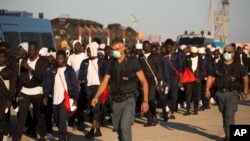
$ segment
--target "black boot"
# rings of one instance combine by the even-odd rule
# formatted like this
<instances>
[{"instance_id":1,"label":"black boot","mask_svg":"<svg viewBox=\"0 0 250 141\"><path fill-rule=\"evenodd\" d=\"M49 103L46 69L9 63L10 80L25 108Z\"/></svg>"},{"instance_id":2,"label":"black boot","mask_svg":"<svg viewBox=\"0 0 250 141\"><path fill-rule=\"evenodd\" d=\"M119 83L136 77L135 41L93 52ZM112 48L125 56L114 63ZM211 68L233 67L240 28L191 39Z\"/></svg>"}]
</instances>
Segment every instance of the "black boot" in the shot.
<instances>
[{"instance_id":1,"label":"black boot","mask_svg":"<svg viewBox=\"0 0 250 141\"><path fill-rule=\"evenodd\" d=\"M167 112L165 107L167 106L163 106L162 109L162 117L165 122L167 122L169 118L168 115L169 111Z\"/></svg>"},{"instance_id":2,"label":"black boot","mask_svg":"<svg viewBox=\"0 0 250 141\"><path fill-rule=\"evenodd\" d=\"M102 134L100 128L96 128L96 130L94 134L94 137L98 137L102 136Z\"/></svg>"},{"instance_id":3,"label":"black boot","mask_svg":"<svg viewBox=\"0 0 250 141\"><path fill-rule=\"evenodd\" d=\"M198 106L195 106L193 115L198 115Z\"/></svg>"},{"instance_id":4,"label":"black boot","mask_svg":"<svg viewBox=\"0 0 250 141\"><path fill-rule=\"evenodd\" d=\"M187 111L182 115L186 116L191 115L190 110L189 106L188 108L187 106Z\"/></svg>"},{"instance_id":5,"label":"black boot","mask_svg":"<svg viewBox=\"0 0 250 141\"><path fill-rule=\"evenodd\" d=\"M85 135L85 138L92 139L94 138L94 128L90 128L92 129Z\"/></svg>"},{"instance_id":6,"label":"black boot","mask_svg":"<svg viewBox=\"0 0 250 141\"><path fill-rule=\"evenodd\" d=\"M82 122L77 122L77 127L79 131L81 131L85 129L84 123Z\"/></svg>"},{"instance_id":7,"label":"black boot","mask_svg":"<svg viewBox=\"0 0 250 141\"><path fill-rule=\"evenodd\" d=\"M153 116L152 119L152 125L155 126L158 124L158 120L156 116Z\"/></svg>"},{"instance_id":8,"label":"black boot","mask_svg":"<svg viewBox=\"0 0 250 141\"><path fill-rule=\"evenodd\" d=\"M168 118L168 113L167 112L163 112L163 119L166 123L168 121L169 117Z\"/></svg>"},{"instance_id":9,"label":"black boot","mask_svg":"<svg viewBox=\"0 0 250 141\"><path fill-rule=\"evenodd\" d=\"M152 120L152 118L148 118L147 121L146 125L145 123L144 126L145 127L149 127L153 125Z\"/></svg>"},{"instance_id":10,"label":"black boot","mask_svg":"<svg viewBox=\"0 0 250 141\"><path fill-rule=\"evenodd\" d=\"M197 109L195 110L194 111L193 115L198 115L198 110Z\"/></svg>"},{"instance_id":11,"label":"black boot","mask_svg":"<svg viewBox=\"0 0 250 141\"><path fill-rule=\"evenodd\" d=\"M175 114L171 114L169 118L170 119L176 119L174 115Z\"/></svg>"},{"instance_id":12,"label":"black boot","mask_svg":"<svg viewBox=\"0 0 250 141\"><path fill-rule=\"evenodd\" d=\"M204 111L205 110L205 106L203 104L200 108L200 111Z\"/></svg>"}]
</instances>

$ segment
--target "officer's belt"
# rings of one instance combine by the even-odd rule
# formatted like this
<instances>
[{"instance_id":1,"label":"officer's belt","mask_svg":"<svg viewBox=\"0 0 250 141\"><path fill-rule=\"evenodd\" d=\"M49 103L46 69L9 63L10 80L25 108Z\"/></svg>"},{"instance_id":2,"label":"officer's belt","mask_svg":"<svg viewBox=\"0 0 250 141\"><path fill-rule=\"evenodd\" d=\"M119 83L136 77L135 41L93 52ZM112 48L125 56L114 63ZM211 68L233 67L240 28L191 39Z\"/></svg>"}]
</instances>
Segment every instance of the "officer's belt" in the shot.
<instances>
[{"instance_id":1,"label":"officer's belt","mask_svg":"<svg viewBox=\"0 0 250 141\"><path fill-rule=\"evenodd\" d=\"M227 88L222 88L217 90L224 93L224 92L228 92L235 91Z\"/></svg>"},{"instance_id":2,"label":"officer's belt","mask_svg":"<svg viewBox=\"0 0 250 141\"><path fill-rule=\"evenodd\" d=\"M116 95L111 95L111 100L119 103L124 101L130 98L135 97L135 94L133 93L129 93L131 94Z\"/></svg>"}]
</instances>

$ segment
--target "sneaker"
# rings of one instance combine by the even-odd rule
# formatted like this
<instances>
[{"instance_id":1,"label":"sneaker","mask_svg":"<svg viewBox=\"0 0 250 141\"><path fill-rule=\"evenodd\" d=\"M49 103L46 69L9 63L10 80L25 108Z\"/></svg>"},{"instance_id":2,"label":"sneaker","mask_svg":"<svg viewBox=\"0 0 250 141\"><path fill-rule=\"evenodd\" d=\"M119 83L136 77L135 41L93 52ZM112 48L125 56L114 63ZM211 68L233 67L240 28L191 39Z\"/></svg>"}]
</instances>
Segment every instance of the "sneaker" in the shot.
<instances>
[{"instance_id":1,"label":"sneaker","mask_svg":"<svg viewBox=\"0 0 250 141\"><path fill-rule=\"evenodd\" d=\"M202 101L200 99L199 104L200 106L203 105Z\"/></svg>"},{"instance_id":2,"label":"sneaker","mask_svg":"<svg viewBox=\"0 0 250 141\"><path fill-rule=\"evenodd\" d=\"M185 101L183 105L185 109L187 106L186 102Z\"/></svg>"},{"instance_id":3,"label":"sneaker","mask_svg":"<svg viewBox=\"0 0 250 141\"><path fill-rule=\"evenodd\" d=\"M48 133L45 137L47 140L54 139L54 136L50 133Z\"/></svg>"},{"instance_id":4,"label":"sneaker","mask_svg":"<svg viewBox=\"0 0 250 141\"><path fill-rule=\"evenodd\" d=\"M169 112L170 111L169 106L166 106L165 109L166 112Z\"/></svg>"},{"instance_id":5,"label":"sneaker","mask_svg":"<svg viewBox=\"0 0 250 141\"><path fill-rule=\"evenodd\" d=\"M213 97L209 99L211 100L210 101L209 100L210 104L214 105L216 103Z\"/></svg>"},{"instance_id":6,"label":"sneaker","mask_svg":"<svg viewBox=\"0 0 250 141\"><path fill-rule=\"evenodd\" d=\"M3 139L2 141L8 141L9 135L5 135L4 134Z\"/></svg>"},{"instance_id":7,"label":"sneaker","mask_svg":"<svg viewBox=\"0 0 250 141\"><path fill-rule=\"evenodd\" d=\"M177 108L180 109L181 108L181 104L178 104Z\"/></svg>"}]
</instances>

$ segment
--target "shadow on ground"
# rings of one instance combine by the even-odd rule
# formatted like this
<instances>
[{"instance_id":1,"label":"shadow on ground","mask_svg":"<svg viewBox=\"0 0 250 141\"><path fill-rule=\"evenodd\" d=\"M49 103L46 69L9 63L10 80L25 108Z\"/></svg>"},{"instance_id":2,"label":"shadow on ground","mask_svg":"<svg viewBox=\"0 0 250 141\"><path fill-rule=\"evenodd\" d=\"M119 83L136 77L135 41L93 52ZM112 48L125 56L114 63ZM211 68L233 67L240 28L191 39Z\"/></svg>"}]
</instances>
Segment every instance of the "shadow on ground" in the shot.
<instances>
[{"instance_id":1,"label":"shadow on ground","mask_svg":"<svg viewBox=\"0 0 250 141\"><path fill-rule=\"evenodd\" d=\"M242 101L241 99L239 102L240 105L250 106L250 100Z\"/></svg>"},{"instance_id":2,"label":"shadow on ground","mask_svg":"<svg viewBox=\"0 0 250 141\"><path fill-rule=\"evenodd\" d=\"M160 124L160 125L164 127L168 130L180 130L185 132L189 132L191 134L198 134L199 136L203 136L214 141L221 141L222 139L221 137L214 135L208 134L204 128L193 125L181 123L171 122L165 122L161 121Z\"/></svg>"}]
</instances>

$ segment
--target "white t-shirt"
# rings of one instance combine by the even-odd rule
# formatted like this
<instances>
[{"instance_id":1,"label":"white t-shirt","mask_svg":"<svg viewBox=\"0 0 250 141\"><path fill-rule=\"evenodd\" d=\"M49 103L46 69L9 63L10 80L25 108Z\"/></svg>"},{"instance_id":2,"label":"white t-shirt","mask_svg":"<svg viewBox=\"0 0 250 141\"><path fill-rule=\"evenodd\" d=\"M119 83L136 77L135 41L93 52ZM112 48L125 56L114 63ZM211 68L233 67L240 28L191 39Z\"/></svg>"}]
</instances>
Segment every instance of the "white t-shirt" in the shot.
<instances>
[{"instance_id":1,"label":"white t-shirt","mask_svg":"<svg viewBox=\"0 0 250 141\"><path fill-rule=\"evenodd\" d=\"M54 92L53 103L55 105L59 105L64 99L64 91L66 88L66 92L68 88L67 89L67 84L65 78L64 72L66 69L66 67L61 67L63 68L58 68L57 73L55 76L54 88Z\"/></svg>"},{"instance_id":2,"label":"white t-shirt","mask_svg":"<svg viewBox=\"0 0 250 141\"><path fill-rule=\"evenodd\" d=\"M18 69L18 76L20 76L20 74L21 64L23 59L20 58L19 61L19 63L18 66L19 64Z\"/></svg>"},{"instance_id":3,"label":"white t-shirt","mask_svg":"<svg viewBox=\"0 0 250 141\"><path fill-rule=\"evenodd\" d=\"M218 63L220 59L221 58L218 58L214 60L216 61L214 62Z\"/></svg>"},{"instance_id":4,"label":"white t-shirt","mask_svg":"<svg viewBox=\"0 0 250 141\"><path fill-rule=\"evenodd\" d=\"M42 86L38 86L33 88L27 88L23 86L21 90L22 93L29 95L34 95L43 94L43 90ZM29 58L27 61L28 65L34 70L35 70L35 68L37 61L39 58L38 56L34 61L31 61ZM30 71L29 74L29 78L32 79L33 75Z\"/></svg>"},{"instance_id":5,"label":"white t-shirt","mask_svg":"<svg viewBox=\"0 0 250 141\"><path fill-rule=\"evenodd\" d=\"M10 84L9 80L4 80L2 76L0 74L0 80L1 78L4 83L7 89L9 90ZM0 73L5 67L7 66L0 66Z\"/></svg>"},{"instance_id":6,"label":"white t-shirt","mask_svg":"<svg viewBox=\"0 0 250 141\"><path fill-rule=\"evenodd\" d=\"M98 69L99 71L98 67L98 63L97 65L98 60L97 58L93 60L89 60L89 64L88 68L87 77L88 82L87 86L100 85L99 74Z\"/></svg>"},{"instance_id":7,"label":"white t-shirt","mask_svg":"<svg viewBox=\"0 0 250 141\"><path fill-rule=\"evenodd\" d=\"M148 57L151 53L146 53L144 55L147 59Z\"/></svg>"},{"instance_id":8,"label":"white t-shirt","mask_svg":"<svg viewBox=\"0 0 250 141\"><path fill-rule=\"evenodd\" d=\"M5 67L7 66L0 66L0 73Z\"/></svg>"},{"instance_id":9,"label":"white t-shirt","mask_svg":"<svg viewBox=\"0 0 250 141\"><path fill-rule=\"evenodd\" d=\"M240 54L240 61L241 65L244 65L242 57L242 54Z\"/></svg>"},{"instance_id":10,"label":"white t-shirt","mask_svg":"<svg viewBox=\"0 0 250 141\"><path fill-rule=\"evenodd\" d=\"M86 54L83 52L82 52L78 54L72 54L68 57L67 64L71 66L72 66L73 70L74 69L76 76L76 80L78 80L78 76L80 67L82 61L88 58Z\"/></svg>"},{"instance_id":11,"label":"white t-shirt","mask_svg":"<svg viewBox=\"0 0 250 141\"><path fill-rule=\"evenodd\" d=\"M192 64L192 68L193 72L196 71L198 64L198 56L194 57L191 57Z\"/></svg>"}]
</instances>

